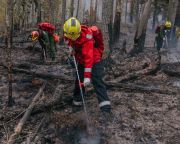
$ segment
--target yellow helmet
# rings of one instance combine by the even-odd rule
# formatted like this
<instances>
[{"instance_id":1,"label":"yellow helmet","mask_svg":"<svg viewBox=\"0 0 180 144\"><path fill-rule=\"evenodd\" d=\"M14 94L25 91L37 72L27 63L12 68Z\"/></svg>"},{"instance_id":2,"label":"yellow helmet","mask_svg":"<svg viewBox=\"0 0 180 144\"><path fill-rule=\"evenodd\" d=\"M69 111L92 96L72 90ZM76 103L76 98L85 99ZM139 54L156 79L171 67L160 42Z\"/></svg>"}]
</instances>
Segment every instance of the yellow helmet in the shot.
<instances>
[{"instance_id":1,"label":"yellow helmet","mask_svg":"<svg viewBox=\"0 0 180 144\"><path fill-rule=\"evenodd\" d=\"M31 37L33 41L37 40L39 37L39 32L37 31L32 31L31 33Z\"/></svg>"},{"instance_id":2,"label":"yellow helmet","mask_svg":"<svg viewBox=\"0 0 180 144\"><path fill-rule=\"evenodd\" d=\"M80 23L76 18L72 17L73 18L69 18L64 24L63 28L65 37L66 37L72 40L76 40L80 35L81 31L81 27Z\"/></svg>"},{"instance_id":3,"label":"yellow helmet","mask_svg":"<svg viewBox=\"0 0 180 144\"><path fill-rule=\"evenodd\" d=\"M166 28L171 28L171 22L167 20L164 25Z\"/></svg>"}]
</instances>

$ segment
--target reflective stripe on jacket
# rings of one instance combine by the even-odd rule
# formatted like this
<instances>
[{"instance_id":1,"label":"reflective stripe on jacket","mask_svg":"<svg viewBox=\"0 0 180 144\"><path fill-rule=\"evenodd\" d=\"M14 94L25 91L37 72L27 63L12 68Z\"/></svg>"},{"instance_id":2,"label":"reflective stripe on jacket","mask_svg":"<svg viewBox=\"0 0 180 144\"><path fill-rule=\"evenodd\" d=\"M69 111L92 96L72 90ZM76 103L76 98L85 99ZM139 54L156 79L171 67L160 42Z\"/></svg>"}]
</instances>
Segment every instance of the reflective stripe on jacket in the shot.
<instances>
[{"instance_id":1,"label":"reflective stripe on jacket","mask_svg":"<svg viewBox=\"0 0 180 144\"><path fill-rule=\"evenodd\" d=\"M80 36L77 40L73 41L65 37L65 40L68 45L74 48L75 56L76 60L81 64L83 64L85 68L84 71L84 77L91 77L91 73L92 69L94 63L96 63L100 61L102 56L102 47L100 50L98 47L94 47L95 41L93 37L92 29L84 25L81 25L81 32ZM102 39L101 38L103 44L103 37Z\"/></svg>"}]
</instances>

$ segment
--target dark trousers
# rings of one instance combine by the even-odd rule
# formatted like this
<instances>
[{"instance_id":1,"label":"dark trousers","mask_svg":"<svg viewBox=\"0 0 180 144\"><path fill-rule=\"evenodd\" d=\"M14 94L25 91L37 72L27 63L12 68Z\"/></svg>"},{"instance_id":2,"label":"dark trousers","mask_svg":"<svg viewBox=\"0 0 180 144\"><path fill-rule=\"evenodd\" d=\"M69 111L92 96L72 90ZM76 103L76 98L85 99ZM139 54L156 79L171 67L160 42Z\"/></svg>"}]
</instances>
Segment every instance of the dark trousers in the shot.
<instances>
[{"instance_id":1,"label":"dark trousers","mask_svg":"<svg viewBox=\"0 0 180 144\"><path fill-rule=\"evenodd\" d=\"M48 55L49 55L52 60L55 60L55 51L56 53L55 48L55 44L53 36L46 31L40 31L40 35L39 42L42 48L45 52L46 59Z\"/></svg>"},{"instance_id":2,"label":"dark trousers","mask_svg":"<svg viewBox=\"0 0 180 144\"><path fill-rule=\"evenodd\" d=\"M104 65L102 61L99 62L94 64L92 70L92 75L91 77L92 83L94 87L95 92L96 92L100 108L103 109L109 109L111 108L110 103L110 101L108 97L106 87L102 79L104 70ZM78 102L82 101L82 98L80 94L80 91L77 78L76 79L74 93L74 100ZM78 68L80 79L80 81L83 82L84 78L84 66L80 64L79 63ZM83 88L83 93L85 93L85 88Z\"/></svg>"},{"instance_id":3,"label":"dark trousers","mask_svg":"<svg viewBox=\"0 0 180 144\"><path fill-rule=\"evenodd\" d=\"M156 36L156 41L157 47L158 53L162 47L163 43L163 38L157 37Z\"/></svg>"}]
</instances>

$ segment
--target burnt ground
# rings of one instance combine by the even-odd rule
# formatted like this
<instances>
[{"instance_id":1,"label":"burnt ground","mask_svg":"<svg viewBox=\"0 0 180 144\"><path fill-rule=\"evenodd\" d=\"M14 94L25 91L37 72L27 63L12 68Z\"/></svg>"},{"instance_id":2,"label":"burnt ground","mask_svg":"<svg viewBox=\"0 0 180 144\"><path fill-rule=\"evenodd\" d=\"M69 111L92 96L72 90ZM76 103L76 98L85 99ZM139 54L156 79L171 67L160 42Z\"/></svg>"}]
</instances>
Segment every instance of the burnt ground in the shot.
<instances>
[{"instance_id":1,"label":"burnt ground","mask_svg":"<svg viewBox=\"0 0 180 144\"><path fill-rule=\"evenodd\" d=\"M180 79L178 74L180 73L180 51L178 48L162 50L162 66L154 72L143 73L154 68L157 64L157 53L153 46L153 35L149 32L147 36L146 49L141 53L134 57L130 57L122 53L122 45L118 43L114 46L114 50L112 54L112 59L106 67L105 80L108 90L108 94L112 103L114 118L106 122L102 120L102 116L99 109L96 97L92 90L87 91L86 101L87 109L90 120L88 126L91 130L90 134L87 133L87 124L84 112L81 110L76 112L71 105L71 98L73 89L74 71L65 61L66 57L66 48L63 46L58 46L57 61L53 63L43 64L41 57L39 45L32 48L32 43L24 44L18 44L14 45L12 54L13 56L13 67L35 73L39 73L39 75L48 74L57 78L27 74L22 72L17 71L13 73L13 96L16 102L13 107L6 107L8 91L7 69L1 65L6 65L5 50L3 46L0 47L0 60L1 64L0 69L0 139L1 143L6 143L8 138L13 132L15 127L41 86L43 81L47 82L46 86L42 95L37 102L35 110L27 121L23 128L21 133L17 138L15 143L20 144L20 143L27 144L30 138L30 143L45 144L180 144L180 138ZM37 111L37 107L49 102L57 97L60 98L57 104ZM177 73L173 76L168 75L164 70L173 70ZM121 38L132 39L131 32ZM131 48L132 42L128 40L127 45L127 49Z\"/></svg>"}]
</instances>

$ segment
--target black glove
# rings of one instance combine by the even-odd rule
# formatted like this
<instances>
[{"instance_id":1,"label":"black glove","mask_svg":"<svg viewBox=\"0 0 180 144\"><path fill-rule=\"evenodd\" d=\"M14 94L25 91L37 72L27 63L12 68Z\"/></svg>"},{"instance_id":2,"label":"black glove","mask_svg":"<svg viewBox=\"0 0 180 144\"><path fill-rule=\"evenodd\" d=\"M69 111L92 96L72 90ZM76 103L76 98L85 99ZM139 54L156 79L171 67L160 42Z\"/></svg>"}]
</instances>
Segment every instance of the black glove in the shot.
<instances>
[{"instance_id":1,"label":"black glove","mask_svg":"<svg viewBox=\"0 0 180 144\"><path fill-rule=\"evenodd\" d=\"M74 61L72 57L68 57L66 62L71 65L72 68L75 68Z\"/></svg>"}]
</instances>

